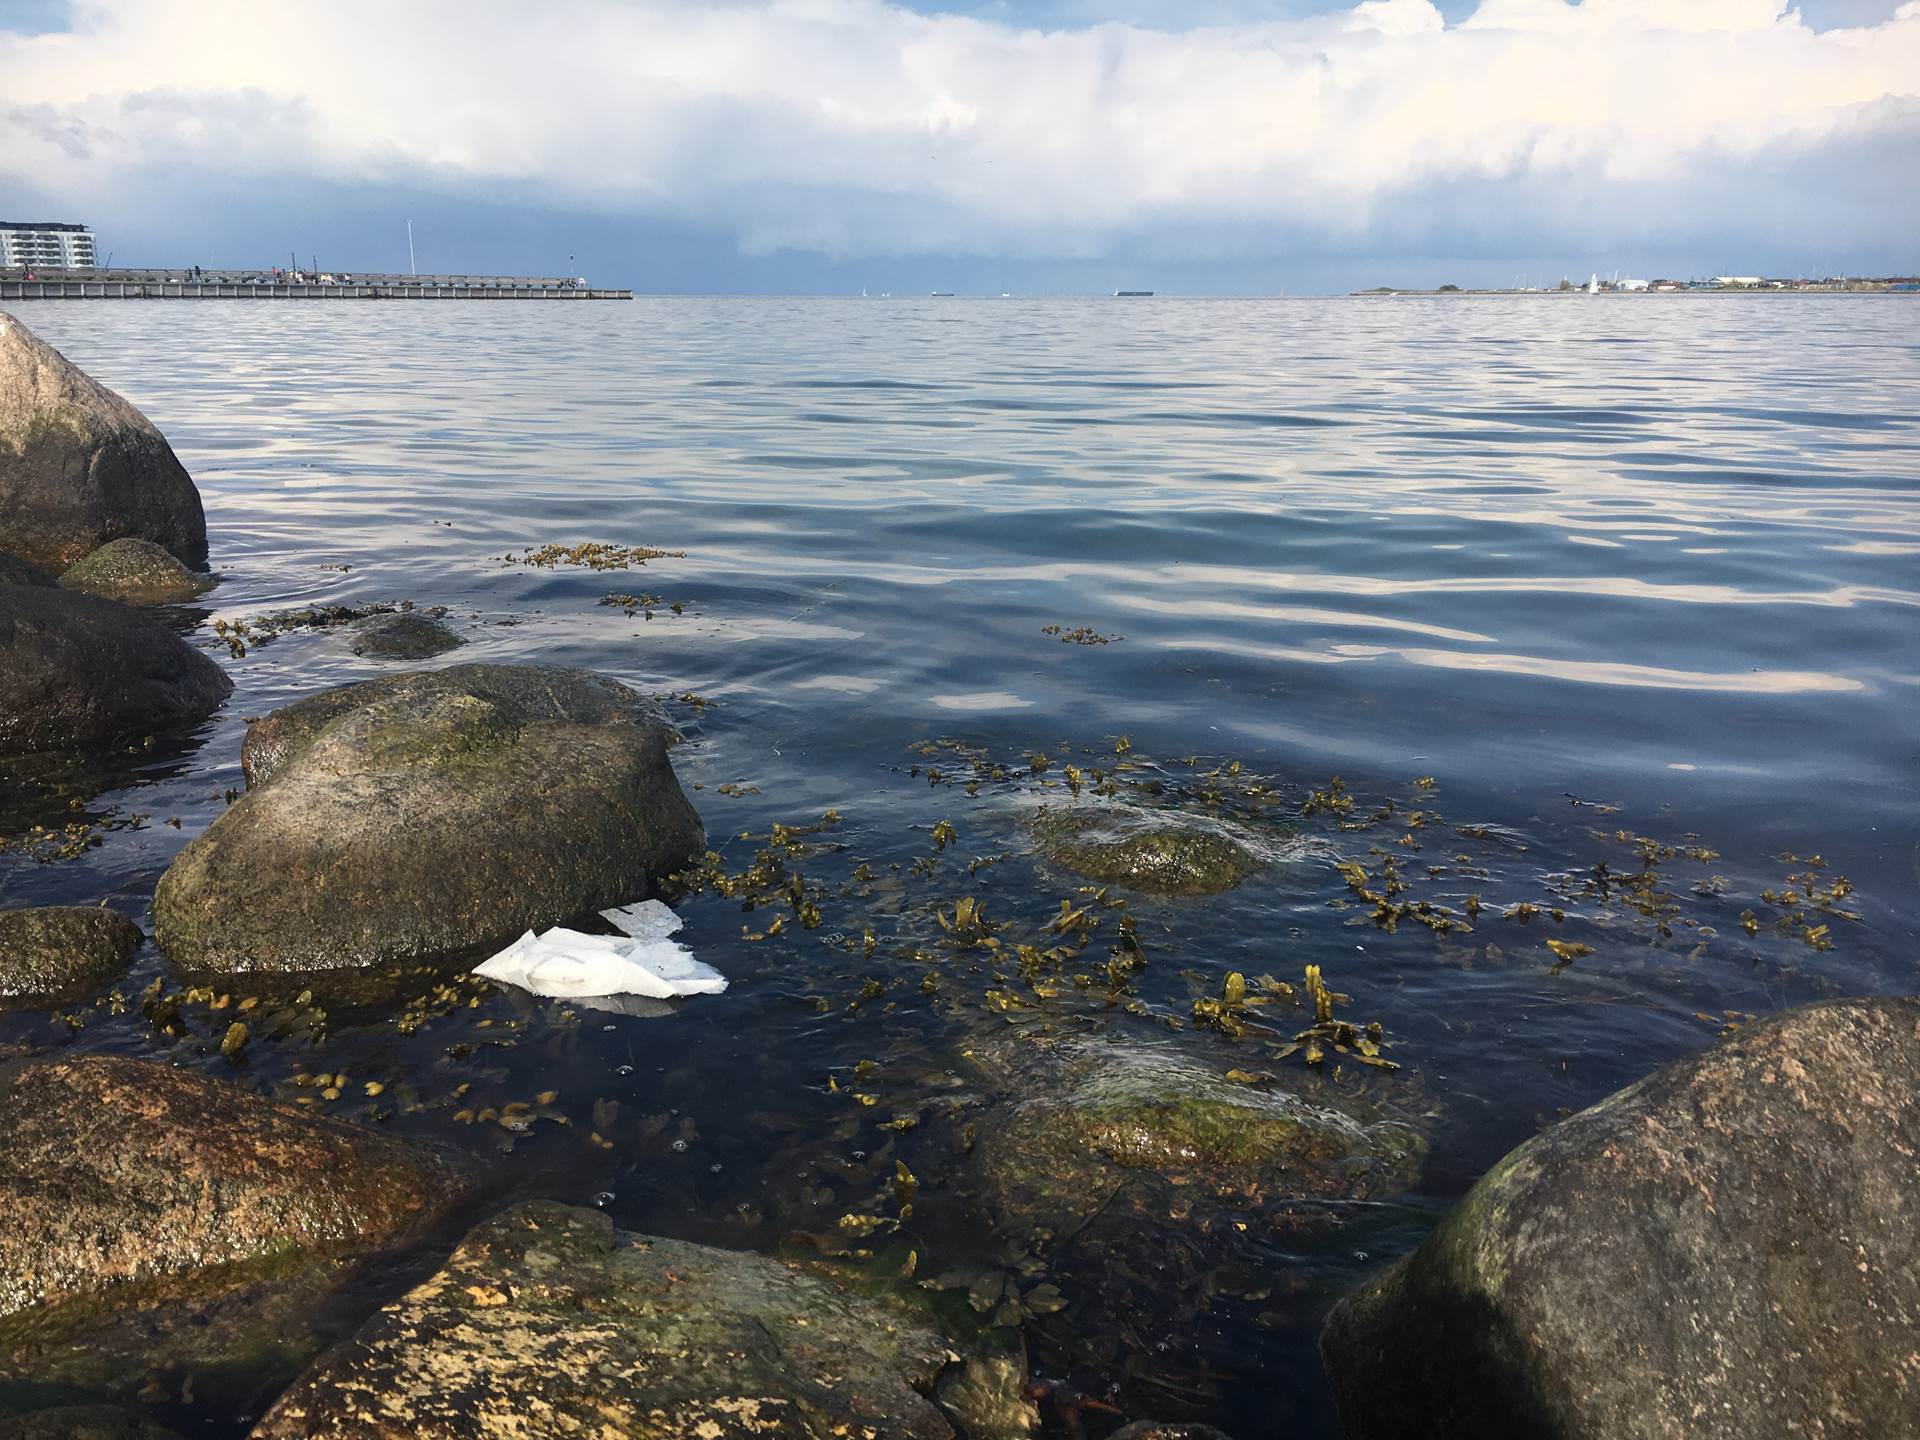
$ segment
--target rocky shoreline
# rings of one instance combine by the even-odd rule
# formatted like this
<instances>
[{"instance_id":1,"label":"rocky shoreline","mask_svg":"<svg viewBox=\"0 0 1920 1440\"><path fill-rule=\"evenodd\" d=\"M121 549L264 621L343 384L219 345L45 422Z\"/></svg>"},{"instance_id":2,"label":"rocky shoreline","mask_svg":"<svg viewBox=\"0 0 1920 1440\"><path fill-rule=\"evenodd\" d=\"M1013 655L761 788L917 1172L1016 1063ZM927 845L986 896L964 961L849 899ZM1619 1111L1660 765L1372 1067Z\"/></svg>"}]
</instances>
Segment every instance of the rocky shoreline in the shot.
<instances>
[{"instance_id":1,"label":"rocky shoreline","mask_svg":"<svg viewBox=\"0 0 1920 1440\"><path fill-rule=\"evenodd\" d=\"M0 1187L12 1223L0 1238L0 1436L165 1435L151 1377L183 1369L224 1377L257 1437L589 1435L1008 1437L1095 1430L1166 1440L1215 1432L1055 1402L1029 1362L1025 1334L1068 1302L1029 1269L927 1276L884 1244L912 1214L919 1180L900 1158L871 1156L891 1205L845 1214L837 1242L775 1255L619 1230L599 1211L492 1191L477 1155L380 1131L388 1111L340 1119L148 1056L0 1054ZM1530 1140L1483 1177L1423 1244L1333 1310L1323 1347L1344 1422L1354 1437L1895 1435L1920 1400L1920 1276L1910 1235L1920 1179L1920 1003L1861 1000L1811 1006L1747 1027ZM470 964L520 935L693 884L785 896L798 919L815 901L797 867L806 841L779 828L746 877L721 874L671 757L682 736L658 705L610 677L559 666L451 663L318 691L249 721L240 758L247 789L176 854L153 888L150 929L174 976L235 1007L217 1051L235 1068L272 1025L322 1024L317 988L411 967L452 998ZM1253 1208L1278 1204L1297 1231L1417 1188L1428 1148L1423 1119L1404 1095L1197 1065L1189 1046L1010 1025L936 1058L889 1124L941 1136L977 1209L1018 1246L1045 1245L1055 1275L1149 1274L1168 1252L1221 1268ZM234 691L220 664L157 619L213 587L199 493L155 427L11 318L0 314L0 756L65 759L188 742ZM1219 896L1254 878L1269 860L1224 818L1186 824L1114 808L1039 815L1036 851L1095 895ZM0 1012L60 1011L108 991L146 940L133 917L102 905L0 910ZM1341 1021L1313 966L1306 991L1231 975L1223 995L1195 1002L1195 1023L1235 1036L1270 1004L1314 1007L1297 1044L1389 1070L1373 1030ZM1002 944L984 911L957 904L929 943L1038 970L1076 955L1093 923L1063 907L1055 952ZM355 620L349 642L363 659L415 663L463 643L438 613L402 611ZM1144 1325L1167 1297L1094 1281L1080 1313ZM1129 919L1106 964L1121 975L1139 949ZM353 1084L325 1072L307 1087L336 1099Z\"/></svg>"}]
</instances>

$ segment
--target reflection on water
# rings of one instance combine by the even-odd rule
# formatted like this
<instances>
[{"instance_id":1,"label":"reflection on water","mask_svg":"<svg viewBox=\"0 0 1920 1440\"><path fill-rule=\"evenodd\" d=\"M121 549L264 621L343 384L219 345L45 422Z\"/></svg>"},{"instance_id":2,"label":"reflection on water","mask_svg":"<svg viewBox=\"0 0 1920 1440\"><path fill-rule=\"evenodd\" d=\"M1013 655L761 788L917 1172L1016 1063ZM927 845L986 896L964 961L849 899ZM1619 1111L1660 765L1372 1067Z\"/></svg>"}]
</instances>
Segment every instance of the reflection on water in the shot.
<instances>
[{"instance_id":1,"label":"reflection on water","mask_svg":"<svg viewBox=\"0 0 1920 1440\"><path fill-rule=\"evenodd\" d=\"M503 1189L606 1201L621 1223L741 1246L831 1232L907 1159L922 1183L912 1240L936 1267L1051 1265L980 1224L982 1196L928 1097L980 1090L956 1055L1009 1017L1171 1034L1201 1064L1285 1070L1262 1046L1185 1023L1231 970L1291 981L1317 962L1403 1068L1364 1082L1431 1135L1415 1191L1316 1214L1263 1210L1240 1241L1162 1246L1164 1272L1060 1270L1067 1318L1028 1322L1044 1377L1126 1410L1333 1434L1311 1337L1329 1297L1403 1247L1500 1152L1739 1018L1830 993L1915 988L1920 656L1920 333L1911 304L1862 298L1702 302L1555 298L1451 301L919 302L666 300L599 306L21 305L21 317L162 425L203 488L222 585L204 603L228 621L291 605L409 600L449 606L469 660L591 665L665 697L691 738L675 759L730 873L748 867L774 825L842 818L783 861L820 914L812 927L708 890L685 901L688 943L735 987L662 1018L572 1014L513 994L419 1012L409 1036L380 1005L335 1016L326 1043L341 1070L393 1081L394 1127L497 1150ZM228 661L238 689L195 753L157 760L89 812L120 822L72 860L0 853L4 903L105 899L139 915L169 858L237 785L241 717L380 670L327 632L292 632ZM1195 816L1245 842L1263 868L1227 895L1129 904L1142 955L1128 1013L1104 980L1118 909L1067 959L1026 974L933 920L978 897L1005 946L1060 947L1059 903L1088 895L1036 852L1036 812L1079 804ZM531 570L501 557L552 540L685 549L635 571ZM507 1101L555 1088L572 1123L509 1136L459 1118L458 1084ZM1856 893L1798 921L1760 898L1797 875L1848 876ZM146 1050L156 1035L134 1008L90 1011L70 1043ZM248 1075L283 1090L312 1057L256 1045ZM214 1068L215 1015L164 1053ZM1338 772L1357 809L1302 814ZM871 1059L873 1109L849 1104L851 1067ZM1363 892L1433 907L1392 924ZM13 1018L0 1039L48 1041L45 1017ZM164 972L149 948L126 993ZM1569 962L1543 940L1593 946ZM881 1128L916 1105L917 1129Z\"/></svg>"}]
</instances>

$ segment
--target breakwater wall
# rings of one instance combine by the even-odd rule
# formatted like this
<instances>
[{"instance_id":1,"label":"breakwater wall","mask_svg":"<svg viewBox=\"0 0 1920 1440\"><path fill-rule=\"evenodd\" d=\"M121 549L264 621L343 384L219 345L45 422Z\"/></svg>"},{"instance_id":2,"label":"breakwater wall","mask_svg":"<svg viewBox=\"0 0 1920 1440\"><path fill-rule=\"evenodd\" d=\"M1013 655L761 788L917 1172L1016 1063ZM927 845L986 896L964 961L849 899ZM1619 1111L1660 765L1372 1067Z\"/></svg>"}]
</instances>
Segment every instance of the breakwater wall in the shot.
<instances>
[{"instance_id":1,"label":"breakwater wall","mask_svg":"<svg viewBox=\"0 0 1920 1440\"><path fill-rule=\"evenodd\" d=\"M538 277L434 276L373 275L292 281L283 276L194 274L190 272L34 272L31 277L17 269L0 272L0 300L65 299L128 299L391 300L542 300L546 301L631 300L630 289L590 287L560 279Z\"/></svg>"}]
</instances>

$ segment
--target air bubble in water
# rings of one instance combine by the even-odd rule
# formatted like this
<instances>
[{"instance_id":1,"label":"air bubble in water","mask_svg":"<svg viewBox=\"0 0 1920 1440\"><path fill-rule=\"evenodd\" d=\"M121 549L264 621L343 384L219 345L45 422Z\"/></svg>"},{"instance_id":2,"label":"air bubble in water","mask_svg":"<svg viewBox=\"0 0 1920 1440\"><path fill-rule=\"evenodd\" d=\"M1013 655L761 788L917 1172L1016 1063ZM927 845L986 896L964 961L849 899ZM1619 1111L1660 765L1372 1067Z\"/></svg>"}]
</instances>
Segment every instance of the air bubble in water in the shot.
<instances>
[{"instance_id":1,"label":"air bubble in water","mask_svg":"<svg viewBox=\"0 0 1920 1440\"><path fill-rule=\"evenodd\" d=\"M688 1141L682 1138L671 1141L671 1149L677 1153L685 1153L689 1147Z\"/></svg>"},{"instance_id":2,"label":"air bubble in water","mask_svg":"<svg viewBox=\"0 0 1920 1440\"><path fill-rule=\"evenodd\" d=\"M596 1193L592 1198L592 1204L597 1208L606 1209L616 1200L613 1192L603 1192Z\"/></svg>"},{"instance_id":3,"label":"air bubble in water","mask_svg":"<svg viewBox=\"0 0 1920 1440\"><path fill-rule=\"evenodd\" d=\"M629 1076L634 1072L634 1067L629 1064L623 1064L616 1067L614 1073L618 1076L624 1077Z\"/></svg>"}]
</instances>

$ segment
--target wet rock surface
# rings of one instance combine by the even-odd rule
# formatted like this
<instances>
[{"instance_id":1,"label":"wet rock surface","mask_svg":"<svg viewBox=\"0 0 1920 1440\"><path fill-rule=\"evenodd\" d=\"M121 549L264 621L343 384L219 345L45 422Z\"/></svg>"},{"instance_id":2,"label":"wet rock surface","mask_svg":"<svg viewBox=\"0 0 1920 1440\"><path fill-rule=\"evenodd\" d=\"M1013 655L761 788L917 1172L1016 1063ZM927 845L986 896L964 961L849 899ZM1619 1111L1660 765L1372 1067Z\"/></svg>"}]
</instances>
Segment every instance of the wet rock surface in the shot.
<instances>
[{"instance_id":1,"label":"wet rock surface","mask_svg":"<svg viewBox=\"0 0 1920 1440\"><path fill-rule=\"evenodd\" d=\"M372 617L355 625L350 633L350 647L354 654L368 658L410 660L430 658L463 645L465 641L432 612L404 611L395 614Z\"/></svg>"},{"instance_id":2,"label":"wet rock surface","mask_svg":"<svg viewBox=\"0 0 1920 1440\"><path fill-rule=\"evenodd\" d=\"M700 851L705 834L666 757L673 733L650 704L622 685L587 672L530 666L458 666L382 679L311 697L251 727L243 758L253 788L184 849L159 883L154 910L157 939L176 964L189 971L295 971L359 967L497 948L523 933L652 895L659 880Z\"/></svg>"},{"instance_id":3,"label":"wet rock surface","mask_svg":"<svg viewBox=\"0 0 1920 1440\"><path fill-rule=\"evenodd\" d=\"M176 1432L129 1411L110 1405L76 1405L56 1407L13 1416L0 1415L0 1440L180 1440Z\"/></svg>"},{"instance_id":4,"label":"wet rock surface","mask_svg":"<svg viewBox=\"0 0 1920 1440\"><path fill-rule=\"evenodd\" d=\"M151 541L125 536L96 549L62 573L57 581L63 589L113 599L132 605L154 605L182 603L202 595L216 583L212 577L189 570L169 551Z\"/></svg>"},{"instance_id":5,"label":"wet rock surface","mask_svg":"<svg viewBox=\"0 0 1920 1440\"><path fill-rule=\"evenodd\" d=\"M94 990L124 971L126 962L142 941L141 933L130 919L113 910L96 907L43 907L0 911L0 1011L72 1004L87 998Z\"/></svg>"},{"instance_id":6,"label":"wet rock surface","mask_svg":"<svg viewBox=\"0 0 1920 1440\"><path fill-rule=\"evenodd\" d=\"M1920 1104L1920 1001L1867 999L1815 1004L1738 1030L1701 1054L1676 1062L1522 1145L1481 1179L1418 1250L1341 1304L1329 1320L1322 1347L1352 1440L1392 1437L1697 1437L1890 1435L1911 1430L1920 1381Z\"/></svg>"},{"instance_id":7,"label":"wet rock surface","mask_svg":"<svg viewBox=\"0 0 1920 1440\"><path fill-rule=\"evenodd\" d=\"M53 577L17 556L0 551L0 586L21 585L43 587L53 587L57 582Z\"/></svg>"},{"instance_id":8,"label":"wet rock surface","mask_svg":"<svg viewBox=\"0 0 1920 1440\"><path fill-rule=\"evenodd\" d=\"M232 691L232 682L215 662L162 626L114 601L34 585L0 585L0 755L101 746L195 723L213 712Z\"/></svg>"},{"instance_id":9,"label":"wet rock surface","mask_svg":"<svg viewBox=\"0 0 1920 1440\"><path fill-rule=\"evenodd\" d=\"M10 1372L21 1351L94 1330L103 1315L128 1308L187 1303L259 1281L317 1270L404 1241L449 1208L466 1186L464 1166L444 1154L274 1103L187 1070L132 1057L94 1056L15 1064L0 1074L0 1200L10 1220L0 1232L0 1348Z\"/></svg>"},{"instance_id":10,"label":"wet rock surface","mask_svg":"<svg viewBox=\"0 0 1920 1440\"><path fill-rule=\"evenodd\" d=\"M1124 817L1046 816L1037 828L1045 855L1056 865L1097 883L1118 885L1150 894L1174 896L1210 895L1232 889L1259 869L1257 859L1237 841L1212 829L1161 823L1139 823Z\"/></svg>"},{"instance_id":11,"label":"wet rock surface","mask_svg":"<svg viewBox=\"0 0 1920 1440\"><path fill-rule=\"evenodd\" d=\"M60 572L111 540L130 535L154 542L190 564L202 563L207 547L204 515L197 489L160 432L131 404L81 371L12 316L0 315L0 548L50 572Z\"/></svg>"},{"instance_id":12,"label":"wet rock surface","mask_svg":"<svg viewBox=\"0 0 1920 1440\"><path fill-rule=\"evenodd\" d=\"M924 1307L891 1296L857 1296L820 1267L617 1231L601 1213L537 1201L506 1211L469 1234L437 1275L376 1315L351 1342L328 1355L277 1402L253 1433L260 1440L326 1436L353 1437L565 1434L804 1437L874 1436L984 1439L1026 1433L1026 1410L1015 1398L1024 1375L1009 1362L964 1357ZM975 1403L956 1412L943 1408L943 1398L965 1394ZM969 1370L993 1370L986 1386L966 1384ZM1001 1394L1004 1408L980 1404L980 1394Z\"/></svg>"}]
</instances>

